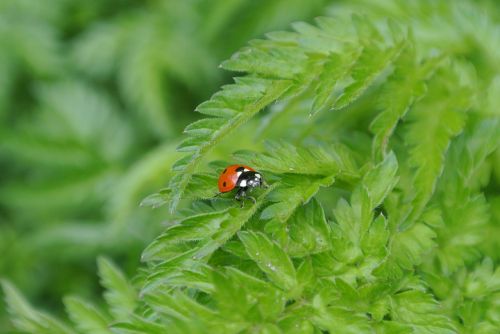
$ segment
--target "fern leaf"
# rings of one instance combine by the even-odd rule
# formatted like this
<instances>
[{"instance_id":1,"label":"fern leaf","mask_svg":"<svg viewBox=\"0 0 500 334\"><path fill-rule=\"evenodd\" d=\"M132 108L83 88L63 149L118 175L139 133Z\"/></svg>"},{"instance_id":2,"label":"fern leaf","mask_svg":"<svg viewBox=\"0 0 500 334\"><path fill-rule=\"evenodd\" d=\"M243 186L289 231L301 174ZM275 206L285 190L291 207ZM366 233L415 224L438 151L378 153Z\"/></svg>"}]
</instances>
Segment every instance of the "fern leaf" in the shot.
<instances>
[{"instance_id":1,"label":"fern leaf","mask_svg":"<svg viewBox=\"0 0 500 334\"><path fill-rule=\"evenodd\" d=\"M173 177L168 187L175 190L170 203L170 209L173 213L185 191L197 166L205 154L219 141L225 136L234 131L240 126L246 122L263 108L273 101L277 99L291 87L290 81L280 80L253 79L251 87L244 82L232 85L213 97L213 100L224 103L225 108L233 110L241 110L238 114L226 121L223 126L217 129L213 129L209 139L199 143L199 145L192 148L193 153L192 158L187 163L183 165L183 169L177 175ZM176 169L180 170L179 164Z\"/></svg>"},{"instance_id":2,"label":"fern leaf","mask_svg":"<svg viewBox=\"0 0 500 334\"><path fill-rule=\"evenodd\" d=\"M398 163L395 154L391 151L383 161L365 174L362 181L363 186L366 190L371 200L371 210L372 210L379 206L396 185L398 178L396 174L398 167Z\"/></svg>"},{"instance_id":3,"label":"fern leaf","mask_svg":"<svg viewBox=\"0 0 500 334\"><path fill-rule=\"evenodd\" d=\"M279 287L288 292L292 292L297 286L296 272L292 262L284 251L280 248L278 244L274 243L267 237L264 234L247 231L238 232L238 236L243 243L247 252L250 257L268 277L273 282Z\"/></svg>"},{"instance_id":4,"label":"fern leaf","mask_svg":"<svg viewBox=\"0 0 500 334\"><path fill-rule=\"evenodd\" d=\"M191 181L185 189L184 199L196 200L203 199L213 199L217 194L215 185L217 184L217 176L210 174L199 174L197 173L192 175ZM169 202L173 194L176 194L169 188L164 188L158 192L150 195L143 199L140 206L148 206L156 208Z\"/></svg>"},{"instance_id":5,"label":"fern leaf","mask_svg":"<svg viewBox=\"0 0 500 334\"><path fill-rule=\"evenodd\" d=\"M184 293L179 291L177 291L171 294L163 292L152 294L146 294L145 299L152 309L159 315L165 316L168 319L172 319L179 320L188 327L191 325L193 326L192 330L196 331L196 329L200 330L199 325L207 325L207 322L200 321L201 319L214 320L215 318L215 312L212 310L202 305ZM194 315L196 315L199 323L191 323Z\"/></svg>"},{"instance_id":6,"label":"fern leaf","mask_svg":"<svg viewBox=\"0 0 500 334\"><path fill-rule=\"evenodd\" d=\"M441 312L439 305L430 295L420 291L407 291L397 294L392 297L392 302L394 306L391 313L392 317L395 321L411 328L415 332L427 333L446 334L451 334L456 333L456 329L452 321Z\"/></svg>"},{"instance_id":7,"label":"fern leaf","mask_svg":"<svg viewBox=\"0 0 500 334\"><path fill-rule=\"evenodd\" d=\"M67 297L64 301L69 316L79 330L84 333L109 334L113 333L108 329L108 320L93 306L83 301L78 298L72 297Z\"/></svg>"},{"instance_id":8,"label":"fern leaf","mask_svg":"<svg viewBox=\"0 0 500 334\"><path fill-rule=\"evenodd\" d=\"M349 204L345 199L340 199L334 212L339 231L343 240L337 240L338 244L333 246L338 250L339 256L344 253L345 261L350 262L361 255L361 244L362 239L369 231L373 221L373 211L380 205L391 190L393 189L397 182L397 178L396 173L398 165L394 154L389 154L384 161L373 167L365 173L361 183L353 190ZM379 232L383 234L384 230Z\"/></svg>"},{"instance_id":9,"label":"fern leaf","mask_svg":"<svg viewBox=\"0 0 500 334\"><path fill-rule=\"evenodd\" d=\"M368 334L373 332L370 325L367 322L366 316L364 315L333 306L327 306L318 298L314 306L315 310L315 314L312 318L312 322L322 330L330 332L340 331L347 334Z\"/></svg>"},{"instance_id":10,"label":"fern leaf","mask_svg":"<svg viewBox=\"0 0 500 334\"><path fill-rule=\"evenodd\" d=\"M498 130L500 126L500 120L488 118L476 124L457 139L450 148L442 178L437 187L437 196L436 201L442 209L441 213L443 222L436 230L438 237L438 248L435 253L444 273L453 272L459 268L477 259L479 255L477 247L487 244L485 237L487 233L485 229L491 216L485 196L478 191L481 187L481 170L489 170L487 157L500 146L500 136Z\"/></svg>"},{"instance_id":11,"label":"fern leaf","mask_svg":"<svg viewBox=\"0 0 500 334\"><path fill-rule=\"evenodd\" d=\"M130 334L163 334L170 329L166 325L155 322L152 320L141 317L136 315L133 315L125 321L114 323L111 327L112 331L114 332Z\"/></svg>"},{"instance_id":12,"label":"fern leaf","mask_svg":"<svg viewBox=\"0 0 500 334\"><path fill-rule=\"evenodd\" d=\"M391 246L391 254L395 259L398 265L405 269L412 269L413 266L421 264L426 255L429 254L436 245L435 241L436 235L432 228L422 223L418 223L404 231L399 233L393 238Z\"/></svg>"},{"instance_id":13,"label":"fern leaf","mask_svg":"<svg viewBox=\"0 0 500 334\"><path fill-rule=\"evenodd\" d=\"M217 232L220 228L222 223L232 218L231 214L226 209L222 211L192 216L183 220L176 225L169 228L152 242L144 251L142 255L142 260L146 261L162 259L167 259L176 255L179 247L183 247L182 243L193 241L198 241L211 236Z\"/></svg>"},{"instance_id":14,"label":"fern leaf","mask_svg":"<svg viewBox=\"0 0 500 334\"><path fill-rule=\"evenodd\" d=\"M370 126L370 129L374 135L372 150L374 158L382 159L387 152L388 142L398 123L406 114L413 104L426 93L426 89L425 80L428 80L433 74L442 61L442 57L436 57L428 59L420 67L417 63L415 47L410 43L407 44L400 57L395 61L395 69L388 81L384 86L378 104L382 110L373 121Z\"/></svg>"},{"instance_id":15,"label":"fern leaf","mask_svg":"<svg viewBox=\"0 0 500 334\"><path fill-rule=\"evenodd\" d=\"M36 310L30 305L28 303L12 284L6 281L2 281L2 285L8 310L11 315L13 323L19 330L30 333L51 334L74 334L75 332L57 320L50 316Z\"/></svg>"},{"instance_id":16,"label":"fern leaf","mask_svg":"<svg viewBox=\"0 0 500 334\"><path fill-rule=\"evenodd\" d=\"M123 273L111 262L101 256L98 260L99 275L101 279L101 284L107 289L104 293L104 297L110 307L110 311L116 320L127 319L132 314L137 305L137 300L138 294L125 277Z\"/></svg>"},{"instance_id":17,"label":"fern leaf","mask_svg":"<svg viewBox=\"0 0 500 334\"><path fill-rule=\"evenodd\" d=\"M382 38L377 36L376 28L371 27L369 42L365 43L358 60L354 64L350 72L353 80L353 82L346 87L341 95L337 98L333 104L333 109L341 109L346 107L360 96L373 82L380 75L397 59L404 48L406 44L406 40L396 40L394 46L381 49L379 45ZM358 24L357 28L359 37L361 41L368 38L363 35L365 29L362 27L366 26L367 20L355 20L354 22Z\"/></svg>"},{"instance_id":18,"label":"fern leaf","mask_svg":"<svg viewBox=\"0 0 500 334\"><path fill-rule=\"evenodd\" d=\"M198 110L207 114L223 118L227 121L203 121L187 128L186 132L192 134L178 147L182 151L192 152L190 158L184 158L175 167L178 174L170 181L169 188L176 191L170 200L170 209L172 213L178 205L191 178L202 158L220 139L230 133L250 119L260 110L272 102L287 94L296 94L308 88L321 68L318 64L324 61L328 53L346 49L344 43L336 40L336 34L329 35L320 28L305 24L296 24L294 27L297 33L292 33L287 41L280 40L283 36L274 35L268 41L255 41L247 48L238 53L231 59L222 64L227 69L245 72L248 76L237 78L235 84L226 86L209 101L199 106ZM396 59L406 42L398 39L393 46L380 49L379 44L384 44L380 36L376 43L367 44L360 57L350 69L352 60L326 67L338 67L339 73L348 73L355 81L346 87L343 94L333 103L338 108L343 108L358 98L371 83ZM317 88L319 95L315 106L324 106L329 91L338 81L333 78L326 89ZM322 46L327 42L334 49L324 50ZM204 131L190 131L198 128L201 123ZM352 42L352 35L346 39ZM315 56L308 55L315 52Z\"/></svg>"},{"instance_id":19,"label":"fern leaf","mask_svg":"<svg viewBox=\"0 0 500 334\"><path fill-rule=\"evenodd\" d=\"M303 72L307 58L303 50L296 46L284 45L278 48L267 41L252 41L250 47L244 49L234 54L231 59L224 62L221 65L224 69L239 72L254 73L264 78L281 79L294 79L296 75Z\"/></svg>"},{"instance_id":20,"label":"fern leaf","mask_svg":"<svg viewBox=\"0 0 500 334\"><path fill-rule=\"evenodd\" d=\"M169 230L163 235L152 243L144 252L143 257L144 261L159 259L164 260L155 266L147 279L146 285L143 292L151 290L162 284L167 284L169 279L179 271L183 269L196 268L203 262L208 260L213 253L222 246L241 229L244 224L254 215L263 203L264 198L276 187L275 183L258 196L256 204L243 209L237 208L233 208L214 214L205 214L193 217L184 221L177 227L172 227L171 230L180 232L180 238L184 234L188 240L192 238L192 233L197 234L198 238L190 244L179 242L179 240L171 238L168 234ZM159 256L162 252L166 252L162 255L168 254L167 258ZM209 234L202 235L202 230L209 231ZM202 226L208 222L208 227ZM164 238L164 243L160 239Z\"/></svg>"},{"instance_id":21,"label":"fern leaf","mask_svg":"<svg viewBox=\"0 0 500 334\"><path fill-rule=\"evenodd\" d=\"M301 257L325 251L330 249L330 229L326 221L325 215L320 203L313 198L311 201L297 209L287 222L286 231L286 242L283 242L289 255L293 257Z\"/></svg>"},{"instance_id":22,"label":"fern leaf","mask_svg":"<svg viewBox=\"0 0 500 334\"><path fill-rule=\"evenodd\" d=\"M267 141L265 144L265 149L263 153L258 153L250 151L238 151L233 154L238 160L243 161L254 166L259 170L270 171L274 173L284 173L310 175L323 175L321 176L336 175L348 177L355 177L358 175L356 164L350 152L347 148L340 145L333 145L329 147L307 146L297 146L284 142L277 142ZM286 156L286 159L281 158Z\"/></svg>"},{"instance_id":23,"label":"fern leaf","mask_svg":"<svg viewBox=\"0 0 500 334\"><path fill-rule=\"evenodd\" d=\"M344 83L349 75L350 71L358 59L361 52L357 47L352 50L349 50L341 55L334 53L330 55L324 63L322 71L319 77L318 83L315 90L315 97L312 105L311 116L333 104L335 96L335 89L337 85Z\"/></svg>"},{"instance_id":24,"label":"fern leaf","mask_svg":"<svg viewBox=\"0 0 500 334\"><path fill-rule=\"evenodd\" d=\"M452 95L446 91L446 85L450 84L449 80L456 80L458 79L452 74L432 81L429 90L433 92L415 106L413 112L408 115L410 124L406 134L406 142L410 149L410 164L417 168L413 182L416 194L412 202L413 208L409 216L399 228L404 229L411 225L421 214L426 204L434 192L437 179L441 175L444 163L444 158L452 138L461 132L465 121L465 112L471 104L472 92L465 87L454 91ZM443 96L450 96L447 100L443 101Z\"/></svg>"},{"instance_id":25,"label":"fern leaf","mask_svg":"<svg viewBox=\"0 0 500 334\"><path fill-rule=\"evenodd\" d=\"M335 179L333 175L322 177L310 177L306 178L302 176L288 175L281 180L282 185L274 192L270 195L269 200L274 203L265 208L261 213L260 218L265 220L273 218L273 220L283 223L287 221L296 208L301 205L306 203L319 191L320 187L324 187L331 186L334 182Z\"/></svg>"},{"instance_id":26,"label":"fern leaf","mask_svg":"<svg viewBox=\"0 0 500 334\"><path fill-rule=\"evenodd\" d=\"M244 287L246 298L250 301L251 305L259 310L260 316L263 320L272 322L277 320L285 309L286 299L285 293L280 289L270 282L260 279L234 268L226 268L225 274L237 289ZM234 304L229 298L224 300L217 299L217 300L223 302L229 311ZM221 281L217 285L221 289Z\"/></svg>"}]
</instances>

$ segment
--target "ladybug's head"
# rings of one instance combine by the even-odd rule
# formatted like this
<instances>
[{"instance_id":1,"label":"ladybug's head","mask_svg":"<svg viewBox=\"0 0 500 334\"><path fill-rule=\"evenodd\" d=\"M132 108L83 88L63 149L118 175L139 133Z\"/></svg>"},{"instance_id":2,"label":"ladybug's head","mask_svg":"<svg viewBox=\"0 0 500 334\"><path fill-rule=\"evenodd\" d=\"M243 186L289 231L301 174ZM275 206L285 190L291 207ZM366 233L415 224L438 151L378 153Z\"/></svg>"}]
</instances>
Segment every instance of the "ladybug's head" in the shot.
<instances>
[{"instance_id":1,"label":"ladybug's head","mask_svg":"<svg viewBox=\"0 0 500 334\"><path fill-rule=\"evenodd\" d=\"M253 171L246 171L241 174L238 180L238 181L237 185L241 188L252 188L259 187L263 185L263 179L261 174L257 172Z\"/></svg>"}]
</instances>

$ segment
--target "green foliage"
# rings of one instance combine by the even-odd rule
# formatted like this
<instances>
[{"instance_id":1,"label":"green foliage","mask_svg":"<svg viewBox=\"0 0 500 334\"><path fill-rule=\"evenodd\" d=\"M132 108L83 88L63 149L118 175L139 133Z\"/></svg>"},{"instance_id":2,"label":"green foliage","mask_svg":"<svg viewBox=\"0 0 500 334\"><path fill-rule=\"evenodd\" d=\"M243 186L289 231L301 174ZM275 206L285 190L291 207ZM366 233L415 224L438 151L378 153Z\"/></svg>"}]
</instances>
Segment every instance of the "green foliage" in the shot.
<instances>
[{"instance_id":1,"label":"green foliage","mask_svg":"<svg viewBox=\"0 0 500 334\"><path fill-rule=\"evenodd\" d=\"M191 110L227 79L216 66L249 39L270 30L286 27L291 20L307 19L320 13L325 1L229 1L224 0L137 2L126 0L99 1L53 0L48 6L24 0L2 0L0 6L0 200L0 276L10 279L36 303L59 313L64 311L60 298L67 293L82 295L86 300L95 301L99 289L94 264L96 255L103 253L116 259L129 273L135 270L141 250L160 232L165 215L162 211L151 211L136 205L141 199L171 178L170 165L181 156L175 151L182 128L199 117ZM13 331L0 307L0 333Z\"/></svg>"},{"instance_id":2,"label":"green foliage","mask_svg":"<svg viewBox=\"0 0 500 334\"><path fill-rule=\"evenodd\" d=\"M315 24L295 23L292 30L269 33L266 39L254 40L221 65L226 69L243 73L196 109L207 117L185 127L186 138L177 148L184 156L172 165L173 173L167 188L146 198L142 204L157 207L168 204L167 227L142 253L143 266L131 284L113 263L101 258L98 262L106 306L101 309L73 296L65 299L68 313L78 332L149 333L410 333L446 334L457 333L497 333L500 329L499 187L500 81L496 74L500 53L489 45L497 45L499 8L490 2L376 1L361 0L337 3L327 9L336 15L316 19ZM232 161L253 166L261 172L270 187L254 190L255 202L239 207L228 193L215 197L217 177L227 163L227 150L233 151ZM66 326L30 307L9 283L3 284L7 303L17 329L36 332L67 331ZM235 10L218 3L223 13ZM248 133L254 134L254 143L247 144Z\"/></svg>"},{"instance_id":3,"label":"green foliage","mask_svg":"<svg viewBox=\"0 0 500 334\"><path fill-rule=\"evenodd\" d=\"M52 317L36 310L25 300L11 283L4 281L2 285L9 313L14 324L20 331L31 333L43 333L70 334L75 332L68 327Z\"/></svg>"}]
</instances>

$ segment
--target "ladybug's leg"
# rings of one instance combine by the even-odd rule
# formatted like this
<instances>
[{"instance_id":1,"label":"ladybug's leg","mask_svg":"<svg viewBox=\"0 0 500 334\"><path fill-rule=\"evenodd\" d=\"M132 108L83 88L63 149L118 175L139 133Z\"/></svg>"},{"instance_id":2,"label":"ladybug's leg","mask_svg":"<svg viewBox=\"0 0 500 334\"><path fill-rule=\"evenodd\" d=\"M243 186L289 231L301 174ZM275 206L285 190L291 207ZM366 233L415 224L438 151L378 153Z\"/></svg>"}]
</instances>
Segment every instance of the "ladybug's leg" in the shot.
<instances>
[{"instance_id":1,"label":"ladybug's leg","mask_svg":"<svg viewBox=\"0 0 500 334\"><path fill-rule=\"evenodd\" d=\"M240 187L237 192L235 196L235 199L240 202L241 202L241 206L243 209L244 204L244 200L246 196L246 188L244 187Z\"/></svg>"}]
</instances>

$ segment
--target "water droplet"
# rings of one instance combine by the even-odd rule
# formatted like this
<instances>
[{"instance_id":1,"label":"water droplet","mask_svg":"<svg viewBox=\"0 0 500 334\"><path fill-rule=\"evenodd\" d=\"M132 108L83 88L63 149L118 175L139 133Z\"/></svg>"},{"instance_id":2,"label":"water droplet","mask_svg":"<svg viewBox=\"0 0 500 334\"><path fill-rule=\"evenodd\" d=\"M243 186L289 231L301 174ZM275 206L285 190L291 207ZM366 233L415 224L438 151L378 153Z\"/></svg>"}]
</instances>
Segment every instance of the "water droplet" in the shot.
<instances>
[{"instance_id":1,"label":"water droplet","mask_svg":"<svg viewBox=\"0 0 500 334\"><path fill-rule=\"evenodd\" d=\"M267 266L270 270L275 271L276 271L276 267L271 263L268 263Z\"/></svg>"},{"instance_id":2,"label":"water droplet","mask_svg":"<svg viewBox=\"0 0 500 334\"><path fill-rule=\"evenodd\" d=\"M261 253L257 252L256 251L255 256L259 256L260 254Z\"/></svg>"}]
</instances>

